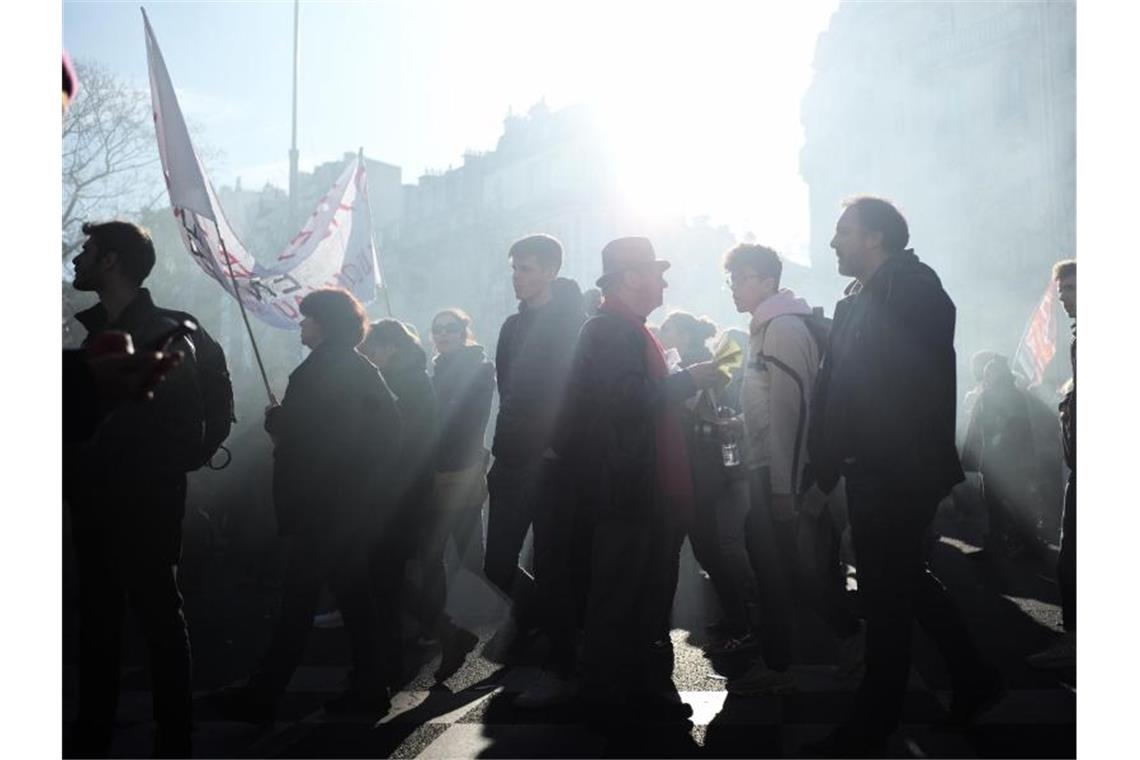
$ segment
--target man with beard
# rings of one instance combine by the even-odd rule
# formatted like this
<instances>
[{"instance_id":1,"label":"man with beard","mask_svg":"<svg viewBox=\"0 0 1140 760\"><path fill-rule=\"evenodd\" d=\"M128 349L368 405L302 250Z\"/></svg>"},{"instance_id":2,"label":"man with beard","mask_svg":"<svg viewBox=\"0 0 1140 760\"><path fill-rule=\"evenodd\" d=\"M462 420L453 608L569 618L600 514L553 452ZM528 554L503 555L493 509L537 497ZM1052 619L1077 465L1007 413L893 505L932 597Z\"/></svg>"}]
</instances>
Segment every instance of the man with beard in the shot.
<instances>
[{"instance_id":1,"label":"man with beard","mask_svg":"<svg viewBox=\"0 0 1140 760\"><path fill-rule=\"evenodd\" d=\"M952 724L962 727L999 698L1004 691L999 673L982 660L948 592L927 565L924 540L940 501L963 476L955 445L956 368L954 347L955 307L934 271L908 250L909 232L906 220L891 202L863 195L846 202L831 244L837 255L839 273L856 279L836 307L829 344L818 376L808 446L819 486L826 492L844 475L861 597L866 620L866 671L851 715L822 742L807 750L817 755L858 755L878 752L899 723L910 665L912 627L915 620L934 638L948 665L953 685Z\"/></svg>"}]
</instances>

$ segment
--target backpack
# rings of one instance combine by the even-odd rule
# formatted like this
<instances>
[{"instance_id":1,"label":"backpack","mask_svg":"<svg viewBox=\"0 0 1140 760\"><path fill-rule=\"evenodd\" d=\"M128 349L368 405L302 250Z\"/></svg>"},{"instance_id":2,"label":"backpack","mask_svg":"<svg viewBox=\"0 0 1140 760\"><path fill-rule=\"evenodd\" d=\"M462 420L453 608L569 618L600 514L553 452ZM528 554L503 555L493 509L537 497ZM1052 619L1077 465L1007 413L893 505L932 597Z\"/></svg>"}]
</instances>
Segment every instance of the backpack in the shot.
<instances>
[{"instance_id":1,"label":"backpack","mask_svg":"<svg viewBox=\"0 0 1140 760\"><path fill-rule=\"evenodd\" d=\"M194 455L190 470L196 470L209 465L213 469L224 469L229 463L229 450L225 463L216 468L209 464L228 436L236 419L232 383L223 349L202 326L199 320L187 313L163 310L166 316L178 320L188 319L198 325L198 329L186 339L191 343L194 352L198 387L203 402L204 418L203 440L201 446Z\"/></svg>"},{"instance_id":2,"label":"backpack","mask_svg":"<svg viewBox=\"0 0 1140 760\"><path fill-rule=\"evenodd\" d=\"M830 334L832 326L832 319L825 317L822 307L813 307L811 314L802 316L803 321L816 343L819 355L821 359L826 352L829 345Z\"/></svg>"}]
</instances>

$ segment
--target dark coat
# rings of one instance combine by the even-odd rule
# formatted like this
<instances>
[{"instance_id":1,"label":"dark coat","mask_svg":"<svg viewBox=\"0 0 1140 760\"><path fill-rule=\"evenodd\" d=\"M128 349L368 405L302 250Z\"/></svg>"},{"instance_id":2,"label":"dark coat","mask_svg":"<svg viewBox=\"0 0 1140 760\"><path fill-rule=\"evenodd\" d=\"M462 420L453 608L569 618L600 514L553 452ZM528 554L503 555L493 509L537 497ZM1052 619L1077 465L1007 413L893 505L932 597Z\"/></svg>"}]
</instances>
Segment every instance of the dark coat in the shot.
<instances>
[{"instance_id":1,"label":"dark coat","mask_svg":"<svg viewBox=\"0 0 1140 760\"><path fill-rule=\"evenodd\" d=\"M1076 334L1074 325L1070 349L1070 355L1073 374L1071 386L1066 393L1060 405L1060 417L1063 449L1066 464L1075 476L1076 468L1076 437L1077 415L1076 380L1077 376L1076 359Z\"/></svg>"},{"instance_id":2,"label":"dark coat","mask_svg":"<svg viewBox=\"0 0 1140 760\"><path fill-rule=\"evenodd\" d=\"M427 506L434 485L435 459L437 440L437 403L431 380L427 373L427 359L422 349L414 346L393 355L381 373L390 390L395 394L402 425L401 448L393 485L393 497L400 510L417 510Z\"/></svg>"},{"instance_id":3,"label":"dark coat","mask_svg":"<svg viewBox=\"0 0 1140 760\"><path fill-rule=\"evenodd\" d=\"M497 384L500 397L492 451L496 459L517 467L537 460L549 445L551 433L563 400L575 344L585 316L581 295L574 281L561 279L561 287L552 288L552 301L539 308L530 308L524 303L520 304L518 313L507 318L500 332L495 358Z\"/></svg>"},{"instance_id":4,"label":"dark coat","mask_svg":"<svg viewBox=\"0 0 1140 760\"><path fill-rule=\"evenodd\" d=\"M598 514L618 512L646 517L662 514L657 472L656 428L659 411L667 405L677 405L697 392L691 376L685 371L658 380L651 376L646 358L646 338L641 328L622 317L602 310L583 325L574 354L565 402L553 439L553 448L567 463L582 484L584 502Z\"/></svg>"},{"instance_id":5,"label":"dark coat","mask_svg":"<svg viewBox=\"0 0 1140 760\"><path fill-rule=\"evenodd\" d=\"M1034 484L1036 466L1033 433L1029 413L1029 401L1025 392L1017 388L1011 376L1006 383L985 388L972 411L961 458L964 469L981 473L987 488L1004 494L1021 504L1026 504Z\"/></svg>"},{"instance_id":6,"label":"dark coat","mask_svg":"<svg viewBox=\"0 0 1140 760\"><path fill-rule=\"evenodd\" d=\"M90 476L106 483L138 481L171 480L181 482L186 470L191 469L202 440L204 408L198 385L193 351L185 338L181 338L170 349L184 353L184 361L157 387L152 402L123 404L107 414L98 428L79 453ZM88 347L102 332L114 330L128 332L137 351L142 351L169 330L173 323L165 311L155 306L147 289L143 288L116 320L110 321L104 306L100 304L78 313L75 318L88 330L83 346Z\"/></svg>"},{"instance_id":7,"label":"dark coat","mask_svg":"<svg viewBox=\"0 0 1140 760\"><path fill-rule=\"evenodd\" d=\"M834 487L846 460L853 459L860 474L887 489L937 499L964 478L955 445L956 381L954 338L956 310L935 272L908 250L889 258L862 288L852 288L849 295L837 304L828 346L816 383L809 434L809 452L817 480L825 491Z\"/></svg>"},{"instance_id":8,"label":"dark coat","mask_svg":"<svg viewBox=\"0 0 1140 760\"><path fill-rule=\"evenodd\" d=\"M351 347L323 344L319 346L292 372L282 404L266 413L265 428L275 440L273 490L279 532L284 536L312 530L340 530L350 525L363 527L377 524L377 512L385 506L384 498L399 451L401 425L395 399L375 367Z\"/></svg>"},{"instance_id":9,"label":"dark coat","mask_svg":"<svg viewBox=\"0 0 1140 760\"><path fill-rule=\"evenodd\" d=\"M484 441L495 384L494 365L486 359L483 347L478 345L468 345L448 355L440 355L435 358L432 380L438 404L439 432L436 460L436 471L449 472L466 469L479 463L484 455Z\"/></svg>"},{"instance_id":10,"label":"dark coat","mask_svg":"<svg viewBox=\"0 0 1140 760\"><path fill-rule=\"evenodd\" d=\"M170 347L185 354L183 362L168 373L164 381L155 388L153 401L124 403L111 410L101 408L81 445L74 437L64 445L64 493L73 509L98 513L112 536L125 542L114 551L144 551L166 562L177 562L181 544L181 525L185 509L186 472L194 467L202 443L204 414L193 351L184 337ZM88 331L84 346L88 346L104 331L116 330L128 333L136 350L143 351L170 329L172 322L164 311L156 307L146 289L140 289L136 297L113 322L101 303L75 315Z\"/></svg>"}]
</instances>

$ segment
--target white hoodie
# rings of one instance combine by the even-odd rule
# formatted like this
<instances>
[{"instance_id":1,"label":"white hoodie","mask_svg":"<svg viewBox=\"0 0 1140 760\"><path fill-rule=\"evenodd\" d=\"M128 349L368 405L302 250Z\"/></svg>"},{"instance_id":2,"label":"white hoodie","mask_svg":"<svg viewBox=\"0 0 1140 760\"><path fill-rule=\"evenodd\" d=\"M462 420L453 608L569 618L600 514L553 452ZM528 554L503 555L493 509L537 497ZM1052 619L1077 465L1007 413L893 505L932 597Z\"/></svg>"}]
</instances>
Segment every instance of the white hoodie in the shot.
<instances>
[{"instance_id":1,"label":"white hoodie","mask_svg":"<svg viewBox=\"0 0 1140 760\"><path fill-rule=\"evenodd\" d=\"M746 443L745 450L746 461L751 468L770 467L772 493L778 495L796 495L807 454L808 403L820 360L818 345L802 318L812 313L810 306L789 289L782 289L758 306L753 314L750 326L750 338L741 390L741 407L743 411Z\"/></svg>"}]
</instances>

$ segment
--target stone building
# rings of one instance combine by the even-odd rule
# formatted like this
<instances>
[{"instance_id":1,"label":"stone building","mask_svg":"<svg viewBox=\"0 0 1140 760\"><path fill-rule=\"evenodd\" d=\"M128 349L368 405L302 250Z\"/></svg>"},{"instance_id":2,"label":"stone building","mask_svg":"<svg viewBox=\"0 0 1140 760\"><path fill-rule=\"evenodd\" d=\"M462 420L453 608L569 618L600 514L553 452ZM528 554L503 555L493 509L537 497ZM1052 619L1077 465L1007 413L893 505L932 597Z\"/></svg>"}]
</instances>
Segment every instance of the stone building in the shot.
<instances>
[{"instance_id":1,"label":"stone building","mask_svg":"<svg viewBox=\"0 0 1140 760\"><path fill-rule=\"evenodd\" d=\"M815 270L835 273L835 256L829 247L842 198L865 191L896 200L909 219L915 252L935 267L958 306L958 353L963 364L976 349L989 348L1012 355L1029 315L1049 283L1051 263L1075 255L1075 5L1070 2L842 2L816 46L813 81L801 104L805 138L800 168L810 192L810 250ZM843 283L835 274L825 287L832 303Z\"/></svg>"}]
</instances>

